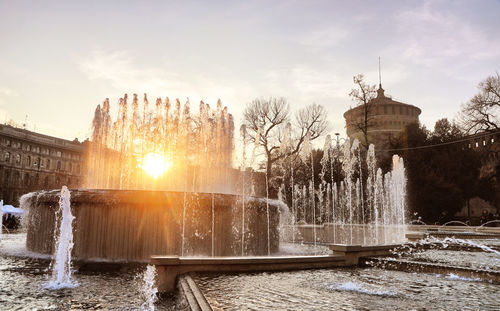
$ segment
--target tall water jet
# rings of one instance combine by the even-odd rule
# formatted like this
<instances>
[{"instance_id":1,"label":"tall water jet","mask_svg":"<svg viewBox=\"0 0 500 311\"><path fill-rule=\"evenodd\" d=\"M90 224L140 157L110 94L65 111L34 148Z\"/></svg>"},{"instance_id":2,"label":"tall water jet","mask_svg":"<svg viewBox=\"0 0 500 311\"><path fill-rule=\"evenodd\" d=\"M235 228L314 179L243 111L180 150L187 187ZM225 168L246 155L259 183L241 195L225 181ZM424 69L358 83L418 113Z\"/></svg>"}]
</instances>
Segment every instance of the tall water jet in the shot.
<instances>
[{"instance_id":1,"label":"tall water jet","mask_svg":"<svg viewBox=\"0 0 500 311\"><path fill-rule=\"evenodd\" d=\"M242 176L242 209L241 232L241 255L244 256L244 250L245 228L245 182L246 160L246 150L247 134L246 127L243 123L240 128L240 133L242 140L242 160L241 164Z\"/></svg>"},{"instance_id":2,"label":"tall water jet","mask_svg":"<svg viewBox=\"0 0 500 311\"><path fill-rule=\"evenodd\" d=\"M297 215L295 197L294 174L294 165L292 157L292 129L290 121L286 125L285 130L283 135L283 139L280 146L280 152L285 155L285 157L289 159L290 177L291 202L292 206L291 209L292 209L291 213L292 215L291 219L292 231L292 243L295 243L295 226L297 219ZM285 166L285 160L282 165ZM283 178L284 183L285 178ZM286 168L283 169L286 171Z\"/></svg>"},{"instance_id":3,"label":"tall water jet","mask_svg":"<svg viewBox=\"0 0 500 311\"><path fill-rule=\"evenodd\" d=\"M316 220L317 222L316 215L315 197L314 176L314 165L313 152L312 147L310 141L310 133L308 132L305 137L303 144L302 155L304 162L310 159L311 167L311 174L310 189L312 210L312 214L313 220L312 219L313 229L314 251L316 255L316 246L317 241L316 226Z\"/></svg>"},{"instance_id":4,"label":"tall water jet","mask_svg":"<svg viewBox=\"0 0 500 311\"><path fill-rule=\"evenodd\" d=\"M327 219L323 220L329 223L329 207L330 195L329 186L326 181L325 178L327 174L327 170L329 167L330 158L331 140L331 135L326 135L325 142L323 150L323 156L320 162L321 164L321 170L320 175L321 181L319 197L321 201L321 205L322 213L327 214L322 216ZM324 205L323 204L323 192L326 191L327 193Z\"/></svg>"},{"instance_id":5,"label":"tall water jet","mask_svg":"<svg viewBox=\"0 0 500 311\"><path fill-rule=\"evenodd\" d=\"M3 200L0 200L0 240L2 239L3 223Z\"/></svg>"},{"instance_id":6,"label":"tall water jet","mask_svg":"<svg viewBox=\"0 0 500 311\"><path fill-rule=\"evenodd\" d=\"M155 284L155 279L157 275L156 268L152 265L148 265L145 271L143 272L142 277L139 281L139 289L141 296L144 301L141 306L141 310L150 311L155 311L155 304L157 297L158 290Z\"/></svg>"},{"instance_id":7,"label":"tall water jet","mask_svg":"<svg viewBox=\"0 0 500 311\"><path fill-rule=\"evenodd\" d=\"M347 209L349 212L350 242L352 245L353 239L352 241L353 235L353 228L352 224L354 223L354 219L353 214L354 213L353 206L353 195L352 193L354 189L353 184L353 180L352 180L354 172L353 165L354 165L354 161L352 156L351 147L349 139L345 143L343 149L343 155L344 159L343 166L343 171L345 175L344 186L345 186L346 196ZM352 149L355 150L357 145L359 145L359 143L356 139L353 143Z\"/></svg>"},{"instance_id":8,"label":"tall water jet","mask_svg":"<svg viewBox=\"0 0 500 311\"><path fill-rule=\"evenodd\" d=\"M392 161L393 159L392 175L391 173L392 183L392 196L394 197L394 201L396 216L396 222L399 231L398 236L404 236L405 232L406 214L405 216L406 206L406 180L404 164L403 159L397 155L394 155Z\"/></svg>"},{"instance_id":9,"label":"tall water jet","mask_svg":"<svg viewBox=\"0 0 500 311\"><path fill-rule=\"evenodd\" d=\"M375 190L376 186L376 167L375 146L372 144L370 144L368 149L366 161L368 170L366 185L367 199L366 197L367 202L368 216L368 223L375 227L375 244L377 240L376 236L378 233L377 220L376 213L376 205L377 195Z\"/></svg>"},{"instance_id":10,"label":"tall water jet","mask_svg":"<svg viewBox=\"0 0 500 311\"><path fill-rule=\"evenodd\" d=\"M61 191L59 205L59 211L61 214L61 220L58 232L60 232L56 240L55 249L52 265L52 275L51 280L47 283L46 288L53 289L59 289L77 286L78 284L71 280L71 252L73 248L73 232L72 223L75 217L71 214L70 197L70 192L65 185L63 186Z\"/></svg>"}]
</instances>

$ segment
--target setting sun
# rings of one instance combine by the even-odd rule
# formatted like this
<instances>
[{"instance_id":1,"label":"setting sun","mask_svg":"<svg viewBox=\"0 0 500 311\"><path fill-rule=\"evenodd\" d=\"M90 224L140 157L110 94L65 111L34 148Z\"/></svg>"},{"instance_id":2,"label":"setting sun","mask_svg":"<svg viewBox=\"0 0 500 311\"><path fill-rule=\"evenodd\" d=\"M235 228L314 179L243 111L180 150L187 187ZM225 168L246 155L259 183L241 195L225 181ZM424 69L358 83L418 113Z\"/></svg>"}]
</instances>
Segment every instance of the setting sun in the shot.
<instances>
[{"instance_id":1,"label":"setting sun","mask_svg":"<svg viewBox=\"0 0 500 311\"><path fill-rule=\"evenodd\" d=\"M171 162L170 162L161 155L157 153L149 153L144 156L142 167L143 171L144 170L150 175L154 178L157 178L170 168L171 164Z\"/></svg>"}]
</instances>

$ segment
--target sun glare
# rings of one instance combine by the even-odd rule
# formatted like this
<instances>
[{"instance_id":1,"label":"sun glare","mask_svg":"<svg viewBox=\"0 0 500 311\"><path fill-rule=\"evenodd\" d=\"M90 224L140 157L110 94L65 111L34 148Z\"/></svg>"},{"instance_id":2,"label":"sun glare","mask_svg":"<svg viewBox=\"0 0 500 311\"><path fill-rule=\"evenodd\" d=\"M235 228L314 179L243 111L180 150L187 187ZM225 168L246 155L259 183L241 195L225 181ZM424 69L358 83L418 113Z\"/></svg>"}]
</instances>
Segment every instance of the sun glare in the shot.
<instances>
[{"instance_id":1,"label":"sun glare","mask_svg":"<svg viewBox=\"0 0 500 311\"><path fill-rule=\"evenodd\" d=\"M161 155L157 153L149 153L144 156L142 167L143 171L144 170L155 179L162 175L162 174L170 168L171 164L171 162L170 162Z\"/></svg>"}]
</instances>

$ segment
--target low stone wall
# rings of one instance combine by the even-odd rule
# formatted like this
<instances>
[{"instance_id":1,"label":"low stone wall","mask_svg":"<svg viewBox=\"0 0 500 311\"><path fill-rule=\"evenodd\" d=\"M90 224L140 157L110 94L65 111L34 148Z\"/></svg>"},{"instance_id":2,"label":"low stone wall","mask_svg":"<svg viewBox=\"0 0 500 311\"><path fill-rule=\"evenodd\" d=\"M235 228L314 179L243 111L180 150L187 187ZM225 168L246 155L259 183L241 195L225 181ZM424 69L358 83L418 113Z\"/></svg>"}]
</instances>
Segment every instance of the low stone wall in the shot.
<instances>
[{"instance_id":1,"label":"low stone wall","mask_svg":"<svg viewBox=\"0 0 500 311\"><path fill-rule=\"evenodd\" d=\"M105 259L115 261L148 261L151 255L181 255L183 213L185 204L184 256L212 256L212 221L214 229L213 252L214 256L233 256L242 254L241 237L242 205L241 196L220 194L127 190L71 190L71 208L75 219L73 223L74 243L73 255L76 259L85 261ZM59 204L59 190L31 194L24 202L23 208L28 210L27 250L48 254L53 253L54 243L54 231ZM244 255L268 255L267 214L266 199L247 197L245 203L245 218ZM279 250L279 210L277 202L269 201L270 223L269 242L271 253ZM212 220L212 206L214 216Z\"/></svg>"},{"instance_id":2,"label":"low stone wall","mask_svg":"<svg viewBox=\"0 0 500 311\"><path fill-rule=\"evenodd\" d=\"M315 225L307 224L294 226L284 226L283 230L286 232L284 240L288 242L292 242L292 236L295 236L295 241L307 243L314 243L314 237L316 234L316 242L319 243L345 244L352 245L374 245L398 243L403 243L405 240L405 227L393 225L384 225L375 226L371 224L361 225L363 224L340 224L326 223L319 225Z\"/></svg>"}]
</instances>

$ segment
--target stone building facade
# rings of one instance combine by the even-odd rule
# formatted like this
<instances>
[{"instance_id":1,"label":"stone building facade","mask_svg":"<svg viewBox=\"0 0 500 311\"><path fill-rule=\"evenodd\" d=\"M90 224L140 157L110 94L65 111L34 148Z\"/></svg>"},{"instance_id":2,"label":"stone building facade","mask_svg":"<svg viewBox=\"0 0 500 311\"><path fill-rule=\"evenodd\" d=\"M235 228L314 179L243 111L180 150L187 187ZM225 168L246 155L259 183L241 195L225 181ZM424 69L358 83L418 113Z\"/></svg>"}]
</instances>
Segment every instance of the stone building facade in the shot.
<instances>
[{"instance_id":1,"label":"stone building facade","mask_svg":"<svg viewBox=\"0 0 500 311\"><path fill-rule=\"evenodd\" d=\"M63 185L70 187L77 187L81 184L83 177L85 156L84 145L76 140L70 141L6 125L0 125L0 198L4 203L17 205L20 196L31 191L53 189L59 188Z\"/></svg>"},{"instance_id":2,"label":"stone building facade","mask_svg":"<svg viewBox=\"0 0 500 311\"><path fill-rule=\"evenodd\" d=\"M384 90L380 84L377 92L377 96L365 105L359 105L345 112L344 117L346 121L346 128L347 136L352 139L356 138L361 142L366 145L365 138L362 129L367 128L368 143L373 143L377 149L383 149L387 147L391 138L398 136L407 124L419 122L419 116L422 111L418 107L393 100L392 98L384 94Z\"/></svg>"}]
</instances>

